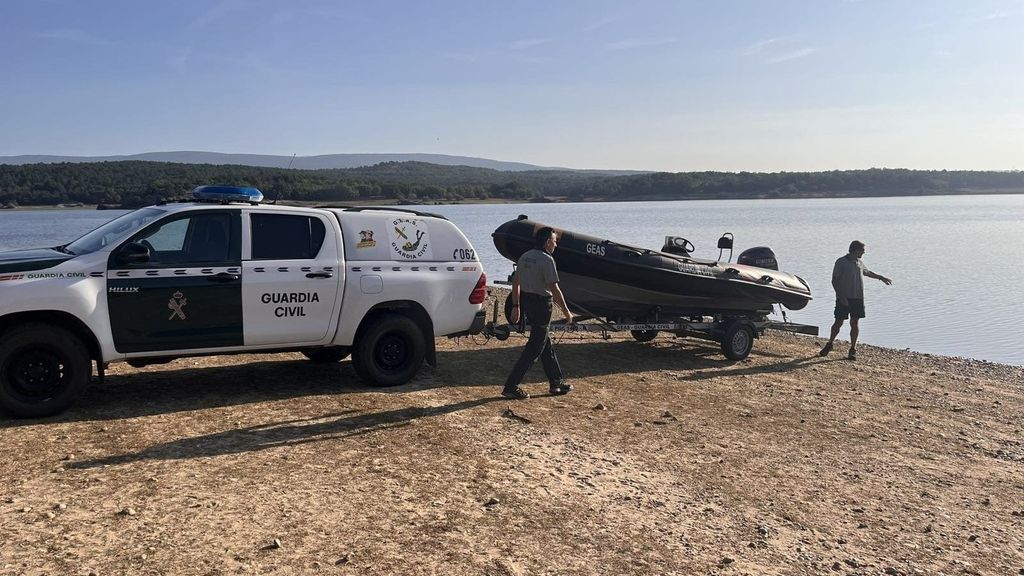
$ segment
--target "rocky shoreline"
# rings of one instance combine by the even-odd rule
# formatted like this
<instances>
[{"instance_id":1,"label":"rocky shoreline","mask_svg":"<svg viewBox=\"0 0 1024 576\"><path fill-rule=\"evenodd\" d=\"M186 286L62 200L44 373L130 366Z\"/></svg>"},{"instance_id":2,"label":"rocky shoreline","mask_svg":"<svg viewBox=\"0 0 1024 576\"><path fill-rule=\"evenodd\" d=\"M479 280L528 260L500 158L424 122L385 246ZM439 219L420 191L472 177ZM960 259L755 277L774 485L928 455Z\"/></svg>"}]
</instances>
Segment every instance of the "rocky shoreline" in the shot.
<instances>
[{"instance_id":1,"label":"rocky shoreline","mask_svg":"<svg viewBox=\"0 0 1024 576\"><path fill-rule=\"evenodd\" d=\"M575 390L567 396L549 397L539 367L528 373L526 386L536 397L513 403L497 393L523 342L522 338L438 340L438 365L397 389L370 389L359 383L350 364L316 365L295 354L184 359L142 369L113 365L104 384L94 384L76 410L46 421L0 421L7 456L0 465L0 574L242 573L315 574L1024 574L1024 368L863 345L857 362L815 355L823 339L768 333L744 362L727 362L714 343L660 336L651 343L566 333L555 346Z\"/></svg>"}]
</instances>

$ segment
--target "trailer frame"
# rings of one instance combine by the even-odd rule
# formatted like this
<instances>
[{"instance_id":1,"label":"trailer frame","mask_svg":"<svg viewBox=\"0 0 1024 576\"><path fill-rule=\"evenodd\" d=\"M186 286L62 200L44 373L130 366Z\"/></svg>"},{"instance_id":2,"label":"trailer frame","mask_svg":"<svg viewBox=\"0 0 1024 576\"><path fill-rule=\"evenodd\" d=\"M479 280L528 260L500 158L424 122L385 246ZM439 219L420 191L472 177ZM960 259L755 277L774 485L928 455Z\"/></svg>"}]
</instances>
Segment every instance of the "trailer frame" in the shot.
<instances>
[{"instance_id":1,"label":"trailer frame","mask_svg":"<svg viewBox=\"0 0 1024 576\"><path fill-rule=\"evenodd\" d=\"M743 360L752 352L754 340L764 334L765 330L771 330L815 336L819 335L819 327L811 325L768 319L767 314L771 311L753 311L746 313L713 314L701 316L656 318L651 321L629 321L617 322L584 313L576 318L572 324L560 319L550 323L549 330L553 332L582 333L597 333L604 339L610 339L613 334L628 331L636 341L645 342L653 340L659 332L667 332L679 337L690 337L718 342L724 355L731 360ZM483 335L503 341L510 337L512 333L526 334L530 326L522 320L517 324L499 323L498 314L499 305L496 299L493 305L492 318L484 327ZM581 309L570 304L571 308Z\"/></svg>"}]
</instances>

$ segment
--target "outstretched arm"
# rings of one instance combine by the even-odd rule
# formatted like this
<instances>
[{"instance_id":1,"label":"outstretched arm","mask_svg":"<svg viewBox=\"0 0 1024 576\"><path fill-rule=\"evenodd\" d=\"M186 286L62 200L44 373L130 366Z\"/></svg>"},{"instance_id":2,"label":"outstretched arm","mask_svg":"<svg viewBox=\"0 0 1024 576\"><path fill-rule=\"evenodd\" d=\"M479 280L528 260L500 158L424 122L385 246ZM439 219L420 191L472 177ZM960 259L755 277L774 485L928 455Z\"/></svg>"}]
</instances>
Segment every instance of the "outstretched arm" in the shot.
<instances>
[{"instance_id":1,"label":"outstretched arm","mask_svg":"<svg viewBox=\"0 0 1024 576\"><path fill-rule=\"evenodd\" d=\"M864 271L864 275L868 277L882 281L885 285L892 285L892 280L882 275L869 271Z\"/></svg>"}]
</instances>

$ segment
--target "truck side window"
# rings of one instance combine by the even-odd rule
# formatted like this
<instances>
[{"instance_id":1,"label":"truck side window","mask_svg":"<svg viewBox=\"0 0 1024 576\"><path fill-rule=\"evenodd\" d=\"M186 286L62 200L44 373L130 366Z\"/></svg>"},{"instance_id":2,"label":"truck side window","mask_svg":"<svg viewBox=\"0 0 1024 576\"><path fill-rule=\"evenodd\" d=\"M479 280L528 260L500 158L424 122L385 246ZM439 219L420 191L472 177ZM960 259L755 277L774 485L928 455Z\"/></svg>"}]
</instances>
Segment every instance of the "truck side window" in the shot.
<instances>
[{"instance_id":1,"label":"truck side window","mask_svg":"<svg viewBox=\"0 0 1024 576\"><path fill-rule=\"evenodd\" d=\"M230 246L229 241L230 217L226 214L202 214L193 218L192 230L189 236L186 252L188 260L194 262L221 262L227 260Z\"/></svg>"},{"instance_id":2,"label":"truck side window","mask_svg":"<svg viewBox=\"0 0 1024 576\"><path fill-rule=\"evenodd\" d=\"M326 232L325 226L319 218L295 215L263 214L251 214L252 238L252 260L278 260L311 259L315 258L323 244Z\"/></svg>"},{"instance_id":3,"label":"truck side window","mask_svg":"<svg viewBox=\"0 0 1024 576\"><path fill-rule=\"evenodd\" d=\"M134 240L151 249L151 262L155 264L168 264L222 262L229 260L230 244L230 215L221 213L197 214L172 220L152 229Z\"/></svg>"},{"instance_id":4,"label":"truck side window","mask_svg":"<svg viewBox=\"0 0 1024 576\"><path fill-rule=\"evenodd\" d=\"M162 226L149 235L139 240L146 241L152 246L152 250L157 253L180 252L183 250L189 224L189 219L179 219Z\"/></svg>"}]
</instances>

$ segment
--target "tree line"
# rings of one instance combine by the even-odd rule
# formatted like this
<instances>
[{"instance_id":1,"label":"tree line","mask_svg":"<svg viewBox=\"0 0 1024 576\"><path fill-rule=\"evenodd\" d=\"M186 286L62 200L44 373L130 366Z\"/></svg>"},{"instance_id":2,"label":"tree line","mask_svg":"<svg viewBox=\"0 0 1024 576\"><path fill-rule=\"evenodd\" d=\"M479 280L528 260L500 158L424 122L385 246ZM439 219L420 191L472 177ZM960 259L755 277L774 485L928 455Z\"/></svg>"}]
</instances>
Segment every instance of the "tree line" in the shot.
<instances>
[{"instance_id":1,"label":"tree line","mask_svg":"<svg viewBox=\"0 0 1024 576\"><path fill-rule=\"evenodd\" d=\"M181 198L194 187L206 184L254 186L262 191L267 199L316 202L349 202L385 200L408 201L452 201L493 197L511 200L527 200L537 196L507 177L504 182L436 184L430 181L420 182L376 179L359 174L346 174L344 170L296 170L230 165L185 164L137 161L118 162L0 165L0 204L31 205L52 205L72 203L93 204L131 208L152 204L165 199Z\"/></svg>"},{"instance_id":2,"label":"tree line","mask_svg":"<svg viewBox=\"0 0 1024 576\"><path fill-rule=\"evenodd\" d=\"M929 171L898 169L876 169L818 172L738 173L716 172L654 173L615 175L593 171L547 170L512 172L462 166L446 166L416 162L388 162L357 169L299 170L232 165L187 164L137 161L112 162L0 165L0 205L52 205L78 203L133 208L183 196L195 186L206 184L258 186L268 200L351 203L389 201L408 203L495 199L511 201L540 201L559 198L575 201L665 200L721 198L777 198L991 193L1024 193L1024 171Z\"/></svg>"}]
</instances>

